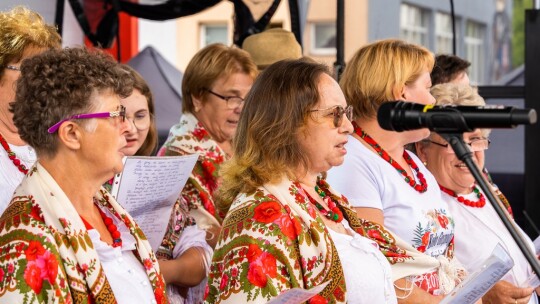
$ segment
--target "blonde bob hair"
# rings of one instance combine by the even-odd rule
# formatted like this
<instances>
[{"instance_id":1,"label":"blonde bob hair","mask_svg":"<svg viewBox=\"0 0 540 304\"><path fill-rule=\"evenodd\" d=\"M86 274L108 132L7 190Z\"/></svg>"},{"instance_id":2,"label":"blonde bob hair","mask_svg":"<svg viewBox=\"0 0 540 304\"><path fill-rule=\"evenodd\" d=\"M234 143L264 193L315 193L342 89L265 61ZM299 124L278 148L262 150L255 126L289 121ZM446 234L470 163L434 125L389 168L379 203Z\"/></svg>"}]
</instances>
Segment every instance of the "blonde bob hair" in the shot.
<instances>
[{"instance_id":1,"label":"blonde bob hair","mask_svg":"<svg viewBox=\"0 0 540 304\"><path fill-rule=\"evenodd\" d=\"M319 83L322 74L330 74L326 66L304 59L298 60L285 60L272 64L259 75L247 96L233 142L234 156L222 168L221 174L223 182L218 191L217 200L217 205L219 209L226 213L235 197L241 193L252 193L263 184L277 181L285 175L291 179L296 179L297 169L308 169L309 162L298 141L298 135L306 123L309 116L309 110L313 109L320 100Z\"/></svg>"},{"instance_id":2,"label":"blonde bob hair","mask_svg":"<svg viewBox=\"0 0 540 304\"><path fill-rule=\"evenodd\" d=\"M415 82L424 71L432 72L434 64L434 55L427 49L421 46L394 39L388 39L375 42L367 45L358 50L349 62L343 73L340 84L348 103L353 106L355 117L362 118L374 118L379 107L384 102L394 100L400 96L404 87Z\"/></svg>"}]
</instances>

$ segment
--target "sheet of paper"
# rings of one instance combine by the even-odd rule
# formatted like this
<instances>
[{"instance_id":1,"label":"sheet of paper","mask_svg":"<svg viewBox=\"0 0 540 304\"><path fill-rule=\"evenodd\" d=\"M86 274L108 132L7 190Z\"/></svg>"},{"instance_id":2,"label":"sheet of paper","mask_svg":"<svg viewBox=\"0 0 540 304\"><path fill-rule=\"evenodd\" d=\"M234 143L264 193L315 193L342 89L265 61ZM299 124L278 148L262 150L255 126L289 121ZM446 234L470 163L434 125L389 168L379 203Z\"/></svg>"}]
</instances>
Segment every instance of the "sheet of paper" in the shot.
<instances>
[{"instance_id":1,"label":"sheet of paper","mask_svg":"<svg viewBox=\"0 0 540 304\"><path fill-rule=\"evenodd\" d=\"M198 158L198 154L185 156L159 157L143 157L135 156L126 158L122 174L115 176L111 193L136 221L147 237L154 251L159 247L165 232L173 206L191 173Z\"/></svg>"},{"instance_id":2,"label":"sheet of paper","mask_svg":"<svg viewBox=\"0 0 540 304\"><path fill-rule=\"evenodd\" d=\"M298 304L303 303L310 299L323 290L331 281L326 281L328 282L323 283L308 290L300 288L289 289L267 303L268 304Z\"/></svg>"},{"instance_id":3,"label":"sheet of paper","mask_svg":"<svg viewBox=\"0 0 540 304\"><path fill-rule=\"evenodd\" d=\"M498 281L514 266L514 261L500 244L498 244L493 251L490 257L485 261L480 269L474 272L470 273L468 277L460 284L453 289L440 303L445 304L453 303L454 304L470 304L474 303L479 299Z\"/></svg>"}]
</instances>

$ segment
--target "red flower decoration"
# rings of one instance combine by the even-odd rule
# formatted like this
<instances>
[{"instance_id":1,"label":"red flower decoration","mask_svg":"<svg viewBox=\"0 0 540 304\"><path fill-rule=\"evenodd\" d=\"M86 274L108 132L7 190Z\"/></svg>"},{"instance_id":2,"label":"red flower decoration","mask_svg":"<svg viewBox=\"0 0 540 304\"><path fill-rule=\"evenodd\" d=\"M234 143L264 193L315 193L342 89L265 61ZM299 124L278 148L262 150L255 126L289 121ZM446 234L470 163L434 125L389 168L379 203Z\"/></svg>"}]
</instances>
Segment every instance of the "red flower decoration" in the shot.
<instances>
[{"instance_id":1,"label":"red flower decoration","mask_svg":"<svg viewBox=\"0 0 540 304\"><path fill-rule=\"evenodd\" d=\"M438 215L437 217L440 224L443 229L446 229L449 222L449 221L447 217L443 215Z\"/></svg>"},{"instance_id":2,"label":"red flower decoration","mask_svg":"<svg viewBox=\"0 0 540 304\"><path fill-rule=\"evenodd\" d=\"M268 277L273 278L277 277L277 265L275 257L267 252L263 252L257 255L257 250L253 249L252 255L248 251L248 261L251 259L249 266L247 278L248 278L248 281L254 285L262 288L266 286ZM250 251L252 248L254 245L250 245ZM257 248L259 251L261 250Z\"/></svg>"},{"instance_id":3,"label":"red flower decoration","mask_svg":"<svg viewBox=\"0 0 540 304\"><path fill-rule=\"evenodd\" d=\"M310 304L324 304L328 303L328 301L327 299L323 297L318 294L317 294L308 301L309 303Z\"/></svg>"},{"instance_id":4,"label":"red flower decoration","mask_svg":"<svg viewBox=\"0 0 540 304\"><path fill-rule=\"evenodd\" d=\"M42 278L47 280L52 284L56 279L58 272L58 266L59 264L54 255L53 255L48 251L46 251L44 255L39 257L36 261L36 263L41 269Z\"/></svg>"},{"instance_id":5,"label":"red flower decoration","mask_svg":"<svg viewBox=\"0 0 540 304\"><path fill-rule=\"evenodd\" d=\"M368 235L370 239L384 241L384 239L381 234L377 229L369 229L367 232Z\"/></svg>"},{"instance_id":6,"label":"red flower decoration","mask_svg":"<svg viewBox=\"0 0 540 304\"><path fill-rule=\"evenodd\" d=\"M153 264L151 260L150 259L146 259L142 262L144 263L144 267L147 269L145 270L149 270L153 268Z\"/></svg>"},{"instance_id":7,"label":"red flower decoration","mask_svg":"<svg viewBox=\"0 0 540 304\"><path fill-rule=\"evenodd\" d=\"M282 233L290 239L293 240L297 237L297 233L301 231L301 227L297 227L299 226L299 224L297 220L292 220L287 216L284 215L280 217L275 221Z\"/></svg>"},{"instance_id":8,"label":"red flower decoration","mask_svg":"<svg viewBox=\"0 0 540 304\"><path fill-rule=\"evenodd\" d=\"M43 281L41 273L41 269L33 262L29 262L31 263L28 263L27 267L24 272L24 278L27 285L37 294L41 293L42 285Z\"/></svg>"},{"instance_id":9,"label":"red flower decoration","mask_svg":"<svg viewBox=\"0 0 540 304\"><path fill-rule=\"evenodd\" d=\"M224 290L227 285L227 284L229 280L229 278L227 274L223 274L223 276L222 276L219 289L222 290Z\"/></svg>"},{"instance_id":10,"label":"red flower decoration","mask_svg":"<svg viewBox=\"0 0 540 304\"><path fill-rule=\"evenodd\" d=\"M24 251L28 261L33 261L37 259L37 257L44 254L46 250L45 249L39 241L31 241L30 240L28 248Z\"/></svg>"},{"instance_id":11,"label":"red flower decoration","mask_svg":"<svg viewBox=\"0 0 540 304\"><path fill-rule=\"evenodd\" d=\"M262 251L258 246L254 244L250 244L248 249L247 256L248 262L252 263L253 262L262 254Z\"/></svg>"},{"instance_id":12,"label":"red flower decoration","mask_svg":"<svg viewBox=\"0 0 540 304\"><path fill-rule=\"evenodd\" d=\"M208 132L203 128L199 126L193 130L193 136L198 139L197 140L201 141L204 137L208 136Z\"/></svg>"},{"instance_id":13,"label":"red flower decoration","mask_svg":"<svg viewBox=\"0 0 540 304\"><path fill-rule=\"evenodd\" d=\"M268 202L264 202L255 207L254 212L254 220L265 223L272 223L281 216L281 205L273 200Z\"/></svg>"}]
</instances>

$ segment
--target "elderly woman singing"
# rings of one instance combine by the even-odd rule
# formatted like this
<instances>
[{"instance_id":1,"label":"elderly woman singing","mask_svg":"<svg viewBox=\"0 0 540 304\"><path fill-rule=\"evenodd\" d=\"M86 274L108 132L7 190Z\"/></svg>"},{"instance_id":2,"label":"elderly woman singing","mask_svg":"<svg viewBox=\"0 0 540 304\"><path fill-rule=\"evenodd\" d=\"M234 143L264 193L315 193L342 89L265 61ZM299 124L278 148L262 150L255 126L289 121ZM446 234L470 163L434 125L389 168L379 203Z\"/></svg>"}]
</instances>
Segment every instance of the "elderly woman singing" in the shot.
<instances>
[{"instance_id":1,"label":"elderly woman singing","mask_svg":"<svg viewBox=\"0 0 540 304\"><path fill-rule=\"evenodd\" d=\"M38 159L15 192L8 207L0 219L0 297L8 303L150 303L166 303L163 281L155 255L141 230L126 211L100 186L122 169L123 148L127 145L125 135L131 124L125 120L125 109L119 101L132 92L133 80L110 56L81 49L49 50L23 62L15 100L11 105L16 126L22 139L36 150Z\"/></svg>"},{"instance_id":2,"label":"elderly woman singing","mask_svg":"<svg viewBox=\"0 0 540 304\"><path fill-rule=\"evenodd\" d=\"M232 139L237 127L240 114L242 110L245 96L250 89L257 74L257 68L247 52L235 47L230 47L220 44L211 44L198 52L192 59L186 69L182 83L183 113L179 123L172 127L166 142L157 154L166 156L199 154L199 159L194 168L191 175L182 191L181 196L189 205L190 215L195 218L198 227L207 231L207 242L214 247L220 229L223 215L216 211L214 197L219 184L219 167L232 156Z\"/></svg>"},{"instance_id":3,"label":"elderly woman singing","mask_svg":"<svg viewBox=\"0 0 540 304\"><path fill-rule=\"evenodd\" d=\"M344 197L334 191L324 179L325 171L342 163L347 151L345 147L348 135L352 132L351 111L338 85L322 65L301 60L279 61L270 66L259 76L247 97L234 142L234 156L224 167L219 207L227 213L214 255L209 278L209 294L206 300L210 303L263 303L292 288L310 289L325 282L329 284L311 299L311 303L396 303L389 262L381 252L388 252L392 262L405 260L404 252L395 246L392 236L378 225L359 219ZM385 239L386 247L378 247L377 243L363 236Z\"/></svg>"}]
</instances>

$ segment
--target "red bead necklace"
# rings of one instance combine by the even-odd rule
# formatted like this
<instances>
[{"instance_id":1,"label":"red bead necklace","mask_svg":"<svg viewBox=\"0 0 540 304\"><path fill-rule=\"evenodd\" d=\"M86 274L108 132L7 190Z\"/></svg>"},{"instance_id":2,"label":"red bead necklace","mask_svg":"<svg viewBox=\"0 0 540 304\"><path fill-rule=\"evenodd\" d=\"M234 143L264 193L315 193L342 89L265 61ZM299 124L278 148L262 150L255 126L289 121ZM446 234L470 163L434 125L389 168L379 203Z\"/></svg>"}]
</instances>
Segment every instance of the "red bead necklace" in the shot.
<instances>
[{"instance_id":1,"label":"red bead necklace","mask_svg":"<svg viewBox=\"0 0 540 304\"><path fill-rule=\"evenodd\" d=\"M421 193L426 192L428 187L427 182L424 176L417 165L405 149L403 155L406 162L416 174L419 181L419 184L412 178L406 172L380 145L357 125L356 122L352 122L354 128L354 132L377 152L377 154L391 165L404 177L404 181L417 191Z\"/></svg>"},{"instance_id":2,"label":"red bead necklace","mask_svg":"<svg viewBox=\"0 0 540 304\"><path fill-rule=\"evenodd\" d=\"M477 185L473 186L473 191L476 195L478 199L478 201L472 201L463 197L464 196L457 195L457 193L440 185L439 184L440 190L444 192L453 197L457 199L458 202L462 203L467 206L477 208L482 208L485 206L486 202L485 196L484 196L476 186Z\"/></svg>"},{"instance_id":3,"label":"red bead necklace","mask_svg":"<svg viewBox=\"0 0 540 304\"><path fill-rule=\"evenodd\" d=\"M118 231L117 227L114 223L112 218L108 216L98 207L99 212L105 224L113 239L112 247L121 247L122 245L121 233ZM81 218L87 230L94 229L92 225L90 224L81 216Z\"/></svg>"},{"instance_id":4,"label":"red bead necklace","mask_svg":"<svg viewBox=\"0 0 540 304\"><path fill-rule=\"evenodd\" d=\"M321 189L317 184L314 189L320 197L325 201L328 206L329 210L325 209L324 206L311 197L307 191L304 191L307 195L310 202L327 218L339 224L343 219L343 214L334 201L327 195L325 191Z\"/></svg>"},{"instance_id":5,"label":"red bead necklace","mask_svg":"<svg viewBox=\"0 0 540 304\"><path fill-rule=\"evenodd\" d=\"M11 150L7 142L1 134L0 135L0 143L4 149L6 151L9 158L18 169L21 172L26 175L28 172L28 170L21 160L17 158L15 153Z\"/></svg>"}]
</instances>

